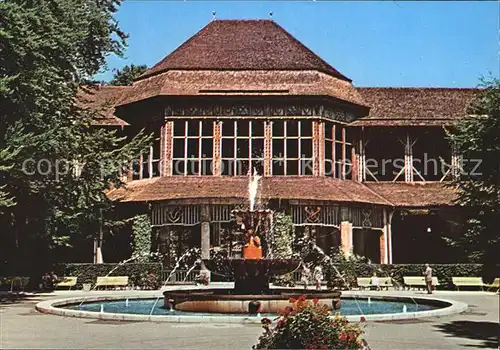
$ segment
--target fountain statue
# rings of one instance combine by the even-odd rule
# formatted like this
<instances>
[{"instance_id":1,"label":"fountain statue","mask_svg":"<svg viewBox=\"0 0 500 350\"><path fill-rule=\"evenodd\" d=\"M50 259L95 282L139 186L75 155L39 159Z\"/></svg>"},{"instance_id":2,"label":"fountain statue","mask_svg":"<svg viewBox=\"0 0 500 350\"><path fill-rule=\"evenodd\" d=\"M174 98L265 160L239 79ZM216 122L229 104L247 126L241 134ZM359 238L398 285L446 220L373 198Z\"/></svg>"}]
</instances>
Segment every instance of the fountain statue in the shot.
<instances>
[{"instance_id":1,"label":"fountain statue","mask_svg":"<svg viewBox=\"0 0 500 350\"><path fill-rule=\"evenodd\" d=\"M273 256L274 233L272 229L273 212L268 209L256 209L256 202L258 191L259 176L255 173L250 178L248 189L250 206L246 209L234 209L232 213L235 229L229 238L228 254L225 259L203 259L204 266L213 273L234 278L234 290L215 289L183 291L164 291L165 307L169 309L173 308L185 311L207 312L244 313L257 314L261 312L278 312L277 307L284 307L290 296L303 294L295 289L271 289L269 285L271 280L275 276L280 276L297 270L301 264L301 259L283 259ZM338 308L340 304L340 290L326 292L318 291L306 291L310 294L328 304L334 309Z\"/></svg>"}]
</instances>

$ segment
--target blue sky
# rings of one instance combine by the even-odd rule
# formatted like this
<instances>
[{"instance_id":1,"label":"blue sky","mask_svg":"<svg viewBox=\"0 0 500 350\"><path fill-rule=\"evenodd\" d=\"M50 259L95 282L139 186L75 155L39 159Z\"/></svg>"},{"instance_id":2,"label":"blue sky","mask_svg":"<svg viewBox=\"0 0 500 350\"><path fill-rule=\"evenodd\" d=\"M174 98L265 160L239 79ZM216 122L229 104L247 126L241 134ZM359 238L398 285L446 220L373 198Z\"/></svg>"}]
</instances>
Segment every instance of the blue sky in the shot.
<instances>
[{"instance_id":1,"label":"blue sky","mask_svg":"<svg viewBox=\"0 0 500 350\"><path fill-rule=\"evenodd\" d=\"M427 86L470 87L477 86L480 75L499 75L500 58L499 31L499 2L403 2L394 1L374 2L339 2L313 1L298 2L222 1L218 2L204 1L163 1L125 0L116 16L122 29L130 34L129 45L124 58L108 57L109 70L95 77L108 81L112 75L111 69L119 68L128 63L153 65L208 23L212 17L212 11L216 10L218 19L238 19L269 18L269 12L273 10L273 18L298 39L342 73L350 77L356 86Z\"/></svg>"}]
</instances>

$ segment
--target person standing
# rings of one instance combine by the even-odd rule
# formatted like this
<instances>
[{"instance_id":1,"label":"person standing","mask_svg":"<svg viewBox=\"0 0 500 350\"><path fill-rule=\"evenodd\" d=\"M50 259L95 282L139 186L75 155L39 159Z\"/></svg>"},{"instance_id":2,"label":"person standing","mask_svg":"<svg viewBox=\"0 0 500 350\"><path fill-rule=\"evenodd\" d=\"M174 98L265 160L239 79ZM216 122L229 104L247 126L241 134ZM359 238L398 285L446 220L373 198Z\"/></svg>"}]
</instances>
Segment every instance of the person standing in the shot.
<instances>
[{"instance_id":1,"label":"person standing","mask_svg":"<svg viewBox=\"0 0 500 350\"><path fill-rule=\"evenodd\" d=\"M305 264L304 264L302 269L301 276L301 281L302 281L304 285L304 289L307 289L308 285L308 283L310 276L310 271L309 267Z\"/></svg>"},{"instance_id":2,"label":"person standing","mask_svg":"<svg viewBox=\"0 0 500 350\"><path fill-rule=\"evenodd\" d=\"M321 289L321 283L323 279L322 267L319 265L318 264L315 268L314 273L314 277L316 284L316 289L319 290Z\"/></svg>"},{"instance_id":3,"label":"person standing","mask_svg":"<svg viewBox=\"0 0 500 350\"><path fill-rule=\"evenodd\" d=\"M427 294L432 294L432 267L431 269L428 263L425 264L425 269L424 273L427 290Z\"/></svg>"}]
</instances>

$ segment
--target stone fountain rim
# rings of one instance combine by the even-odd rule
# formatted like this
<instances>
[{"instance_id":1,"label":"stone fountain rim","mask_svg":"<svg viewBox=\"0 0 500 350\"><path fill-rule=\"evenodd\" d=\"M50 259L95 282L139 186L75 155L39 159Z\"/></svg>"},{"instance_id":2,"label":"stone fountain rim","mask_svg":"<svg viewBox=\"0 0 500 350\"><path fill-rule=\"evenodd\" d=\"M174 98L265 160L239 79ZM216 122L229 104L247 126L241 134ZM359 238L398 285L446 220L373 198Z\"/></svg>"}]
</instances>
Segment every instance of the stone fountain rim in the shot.
<instances>
[{"instance_id":1,"label":"stone fountain rim","mask_svg":"<svg viewBox=\"0 0 500 350\"><path fill-rule=\"evenodd\" d=\"M39 312L67 317L75 317L91 319L122 321L143 321L177 323L209 323L250 324L261 324L261 317L251 316L188 316L148 315L105 313L66 309L60 308L60 306L77 304L83 301L90 302L123 300L127 299L155 299L155 297L135 294L125 295L101 295L99 296L55 299L39 302L35 307ZM404 313L388 314L354 315L345 316L349 322L359 322L362 316L367 321L383 321L404 320L446 316L460 313L466 311L469 306L465 303L449 299L420 297L412 298L417 301L424 301L427 303L434 303L438 302L449 306L438 309ZM407 299L407 296L399 296L381 294L376 296L368 294L359 293L354 296L360 298L371 298L375 300L386 298L395 299Z\"/></svg>"}]
</instances>

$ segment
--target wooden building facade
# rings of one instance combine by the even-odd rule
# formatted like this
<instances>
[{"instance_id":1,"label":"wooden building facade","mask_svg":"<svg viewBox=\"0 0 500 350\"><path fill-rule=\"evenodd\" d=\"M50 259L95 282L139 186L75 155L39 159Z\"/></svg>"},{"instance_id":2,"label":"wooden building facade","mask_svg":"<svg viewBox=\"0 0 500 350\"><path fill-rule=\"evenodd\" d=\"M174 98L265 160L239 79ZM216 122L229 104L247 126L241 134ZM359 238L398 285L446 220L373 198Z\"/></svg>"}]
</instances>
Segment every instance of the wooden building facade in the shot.
<instances>
[{"instance_id":1,"label":"wooden building facade","mask_svg":"<svg viewBox=\"0 0 500 350\"><path fill-rule=\"evenodd\" d=\"M416 88L356 88L349 79L313 53L276 23L268 20L214 20L127 87L101 87L93 93L95 101L91 108L101 108L103 119L98 123L125 125L126 132L131 135L144 128L156 136L153 145L134 162L133 171L126 175L127 186L109 192L109 198L126 203L147 203L159 251L167 252L174 243L179 251L191 246L200 246L206 258L210 248L221 246L223 231L230 230L231 210L247 205L248 175L255 170L261 177L258 197L260 206L289 213L298 232L314 235L319 246L326 250L338 245L346 254L353 253L369 257L373 262L392 263L396 244L401 250L415 248L415 236L425 248L427 236L450 230L448 224L458 215L454 206L455 190L444 185L455 176L460 176L461 162L446 139L446 127L466 114L467 106L476 94L476 89ZM393 222L396 213L398 223L404 218L420 212L423 232L407 233L419 225L402 223L396 233Z\"/></svg>"}]
</instances>

